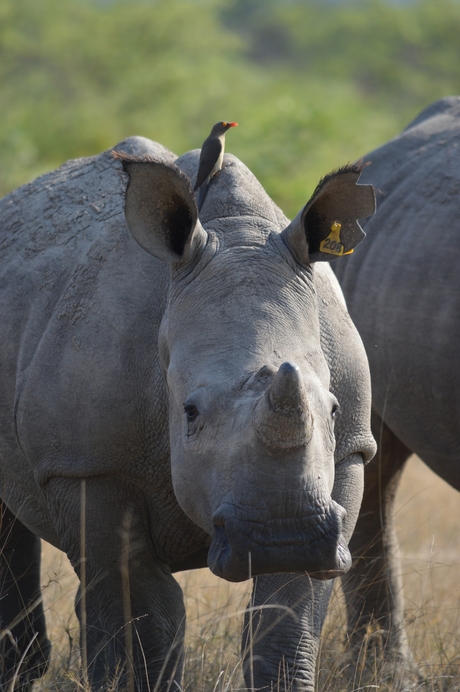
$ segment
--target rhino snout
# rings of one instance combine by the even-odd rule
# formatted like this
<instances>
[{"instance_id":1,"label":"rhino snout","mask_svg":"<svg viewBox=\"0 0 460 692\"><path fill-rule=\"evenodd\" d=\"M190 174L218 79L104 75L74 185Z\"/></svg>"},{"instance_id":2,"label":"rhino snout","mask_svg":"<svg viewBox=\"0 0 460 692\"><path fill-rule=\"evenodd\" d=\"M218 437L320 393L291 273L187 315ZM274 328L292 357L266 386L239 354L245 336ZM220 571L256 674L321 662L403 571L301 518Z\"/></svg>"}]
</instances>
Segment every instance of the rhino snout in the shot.
<instances>
[{"instance_id":1,"label":"rhino snout","mask_svg":"<svg viewBox=\"0 0 460 692\"><path fill-rule=\"evenodd\" d=\"M346 510L332 500L325 512L294 519L262 523L253 516L244 516L235 506L229 505L222 506L213 516L214 533L208 555L208 565L213 573L229 581L241 581L258 575L277 573L306 573L317 579L330 579L344 574L351 566L351 556L342 533L342 523L346 515Z\"/></svg>"}]
</instances>

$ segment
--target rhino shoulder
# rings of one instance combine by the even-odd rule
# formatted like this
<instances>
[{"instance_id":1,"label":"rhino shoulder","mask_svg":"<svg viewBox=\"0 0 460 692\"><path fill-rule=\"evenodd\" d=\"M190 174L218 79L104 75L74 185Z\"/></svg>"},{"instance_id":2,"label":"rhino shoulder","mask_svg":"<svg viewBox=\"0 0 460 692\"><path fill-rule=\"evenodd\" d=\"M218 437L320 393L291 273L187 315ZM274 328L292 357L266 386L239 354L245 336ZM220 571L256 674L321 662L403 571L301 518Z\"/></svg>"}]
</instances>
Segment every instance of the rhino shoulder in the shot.
<instances>
[{"instance_id":1,"label":"rhino shoulder","mask_svg":"<svg viewBox=\"0 0 460 692\"><path fill-rule=\"evenodd\" d=\"M438 100L428 106L424 109L404 128L403 133L426 122L427 121L442 115L452 118L457 118L460 114L460 96L449 96Z\"/></svg>"}]
</instances>

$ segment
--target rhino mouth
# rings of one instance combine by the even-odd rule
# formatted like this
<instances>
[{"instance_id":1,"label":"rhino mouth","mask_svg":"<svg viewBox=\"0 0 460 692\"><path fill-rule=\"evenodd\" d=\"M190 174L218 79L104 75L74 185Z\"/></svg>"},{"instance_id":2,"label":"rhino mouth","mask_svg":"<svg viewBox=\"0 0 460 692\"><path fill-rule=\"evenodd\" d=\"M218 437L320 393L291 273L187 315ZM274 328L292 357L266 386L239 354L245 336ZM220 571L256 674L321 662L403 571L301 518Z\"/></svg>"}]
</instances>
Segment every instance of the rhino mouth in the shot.
<instances>
[{"instance_id":1,"label":"rhino mouth","mask_svg":"<svg viewBox=\"0 0 460 692\"><path fill-rule=\"evenodd\" d=\"M275 533L271 532L260 534L245 522L227 514L225 521L220 517L214 521L214 533L208 555L208 565L213 573L229 581L237 582L265 574L284 573L306 573L313 578L324 580L334 578L343 574L351 568L351 556L341 532L341 515L330 511L327 517L323 517L319 528L311 528L311 517L308 518L310 530L285 529Z\"/></svg>"}]
</instances>

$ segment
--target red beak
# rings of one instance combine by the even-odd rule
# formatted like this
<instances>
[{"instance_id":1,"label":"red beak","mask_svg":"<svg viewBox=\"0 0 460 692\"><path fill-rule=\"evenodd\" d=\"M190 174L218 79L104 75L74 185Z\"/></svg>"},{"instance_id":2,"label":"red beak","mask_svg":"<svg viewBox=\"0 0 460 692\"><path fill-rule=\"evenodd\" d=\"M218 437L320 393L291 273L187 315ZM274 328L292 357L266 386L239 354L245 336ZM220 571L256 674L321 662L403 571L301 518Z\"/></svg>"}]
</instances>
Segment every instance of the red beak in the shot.
<instances>
[{"instance_id":1,"label":"red beak","mask_svg":"<svg viewBox=\"0 0 460 692\"><path fill-rule=\"evenodd\" d=\"M228 123L230 127L234 127L238 126L238 123L236 122L231 122L229 123Z\"/></svg>"}]
</instances>

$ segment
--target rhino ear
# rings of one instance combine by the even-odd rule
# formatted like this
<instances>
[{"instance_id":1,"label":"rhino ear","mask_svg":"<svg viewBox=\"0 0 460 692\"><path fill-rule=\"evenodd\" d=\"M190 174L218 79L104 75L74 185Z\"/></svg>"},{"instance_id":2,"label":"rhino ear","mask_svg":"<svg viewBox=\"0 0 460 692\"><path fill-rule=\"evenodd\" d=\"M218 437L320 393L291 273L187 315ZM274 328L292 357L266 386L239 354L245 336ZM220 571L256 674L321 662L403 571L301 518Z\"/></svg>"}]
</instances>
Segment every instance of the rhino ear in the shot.
<instances>
[{"instance_id":1,"label":"rhino ear","mask_svg":"<svg viewBox=\"0 0 460 692\"><path fill-rule=\"evenodd\" d=\"M200 223L195 199L189 179L178 167L173 164L155 159L149 156L134 156L121 152L113 151L114 158L121 160L123 167L129 178L125 203L125 217L130 232L142 248L159 259L171 262L180 262L190 257L191 252L206 244L207 235Z\"/></svg>"},{"instance_id":2,"label":"rhino ear","mask_svg":"<svg viewBox=\"0 0 460 692\"><path fill-rule=\"evenodd\" d=\"M310 200L286 229L282 233L282 237L300 263L311 263L319 261L331 261L341 256L352 253L355 246L364 238L365 234L357 220L373 215L376 209L374 189L372 185L358 185L357 182L364 166L361 162L338 169L321 180Z\"/></svg>"}]
</instances>

